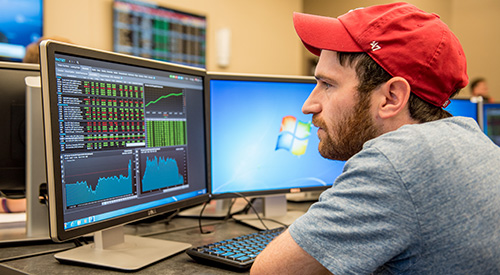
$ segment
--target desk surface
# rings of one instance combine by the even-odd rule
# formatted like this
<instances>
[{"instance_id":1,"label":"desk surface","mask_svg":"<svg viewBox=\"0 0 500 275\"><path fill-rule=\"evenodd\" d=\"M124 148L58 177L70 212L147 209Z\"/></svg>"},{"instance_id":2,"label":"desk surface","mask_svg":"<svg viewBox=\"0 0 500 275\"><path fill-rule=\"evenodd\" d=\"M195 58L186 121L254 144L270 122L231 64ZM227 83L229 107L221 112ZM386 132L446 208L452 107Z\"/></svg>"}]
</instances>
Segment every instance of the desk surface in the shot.
<instances>
[{"instance_id":1,"label":"desk surface","mask_svg":"<svg viewBox=\"0 0 500 275\"><path fill-rule=\"evenodd\" d=\"M205 230L213 232L208 234L200 234L198 226L198 219L177 217L168 223L148 223L125 226L125 234L146 236L153 238L177 241L190 243L194 247L258 231L257 230L231 220L224 221L220 220L201 220ZM87 274L123 274L123 272L106 269L101 269L88 266L81 266L61 264L53 257L56 252L22 259L7 261L0 264L0 274L7 274ZM187 254L183 252L144 268L133 274L200 274L232 274L237 272L221 268L204 265L194 262ZM74 242L62 243L53 243L47 242L16 245L4 245L0 247L0 259L41 252L75 247ZM306 210L311 203L289 203L289 210Z\"/></svg>"}]
</instances>

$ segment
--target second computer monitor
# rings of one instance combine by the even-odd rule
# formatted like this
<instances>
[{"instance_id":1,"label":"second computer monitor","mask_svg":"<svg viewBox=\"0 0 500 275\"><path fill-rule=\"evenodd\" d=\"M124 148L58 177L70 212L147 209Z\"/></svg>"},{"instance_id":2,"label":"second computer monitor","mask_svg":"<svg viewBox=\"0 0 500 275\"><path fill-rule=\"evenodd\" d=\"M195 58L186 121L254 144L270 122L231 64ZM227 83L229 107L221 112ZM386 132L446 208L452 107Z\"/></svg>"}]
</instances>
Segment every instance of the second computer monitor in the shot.
<instances>
[{"instance_id":1,"label":"second computer monitor","mask_svg":"<svg viewBox=\"0 0 500 275\"><path fill-rule=\"evenodd\" d=\"M318 152L319 139L316 134L317 129L312 123L312 116L303 114L300 108L315 86L315 79L305 77L294 77L210 74L210 128L211 176L212 194L216 196L229 195L236 193L251 195L271 194L320 189L325 189L333 184L334 180L342 171L345 162L334 161L325 159Z\"/></svg>"},{"instance_id":2,"label":"second computer monitor","mask_svg":"<svg viewBox=\"0 0 500 275\"><path fill-rule=\"evenodd\" d=\"M281 221L289 225L300 213L293 215L286 213L286 205L285 194L292 192L323 190L332 186L336 178L343 170L344 162L328 160L322 157L318 151L319 140L317 136L317 129L312 123L312 116L303 114L301 110L303 104L315 86L315 80L311 77L279 76L209 73L209 107L211 187L213 197L220 198L243 196L266 196L265 202L273 201L273 207L267 207L272 203L264 203L263 214L276 220L281 216L289 215ZM282 199L271 200L270 195L278 195ZM258 222L252 226L261 228Z\"/></svg>"}]
</instances>

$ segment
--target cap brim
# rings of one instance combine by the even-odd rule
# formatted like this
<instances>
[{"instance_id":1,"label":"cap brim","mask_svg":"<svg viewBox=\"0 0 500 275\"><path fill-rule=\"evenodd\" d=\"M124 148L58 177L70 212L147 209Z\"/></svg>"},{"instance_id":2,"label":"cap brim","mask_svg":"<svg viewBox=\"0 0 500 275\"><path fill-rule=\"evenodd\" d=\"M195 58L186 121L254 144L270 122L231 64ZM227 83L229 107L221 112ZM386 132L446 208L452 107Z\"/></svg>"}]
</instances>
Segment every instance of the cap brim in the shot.
<instances>
[{"instance_id":1,"label":"cap brim","mask_svg":"<svg viewBox=\"0 0 500 275\"><path fill-rule=\"evenodd\" d=\"M363 52L363 49L355 42L341 22L335 18L326 17L295 12L293 15L294 26L298 35L307 49L312 53L319 56L322 50L327 50L343 52Z\"/></svg>"}]
</instances>

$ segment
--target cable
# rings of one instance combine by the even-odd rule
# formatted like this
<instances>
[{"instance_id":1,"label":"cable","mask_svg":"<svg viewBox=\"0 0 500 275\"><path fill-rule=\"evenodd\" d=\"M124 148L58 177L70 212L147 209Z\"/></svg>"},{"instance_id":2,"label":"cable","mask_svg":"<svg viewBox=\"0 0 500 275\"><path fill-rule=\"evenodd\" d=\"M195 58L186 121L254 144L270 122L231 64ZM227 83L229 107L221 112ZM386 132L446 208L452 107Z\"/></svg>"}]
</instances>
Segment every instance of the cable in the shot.
<instances>
[{"instance_id":1,"label":"cable","mask_svg":"<svg viewBox=\"0 0 500 275\"><path fill-rule=\"evenodd\" d=\"M212 231L203 231L203 226L202 228L201 220L203 216L203 213L207 205L211 200L210 198L209 200L204 203L200 212L198 220L199 229L201 234L208 234L214 232Z\"/></svg>"},{"instance_id":2,"label":"cable","mask_svg":"<svg viewBox=\"0 0 500 275\"><path fill-rule=\"evenodd\" d=\"M175 212L170 215L165 218L167 219L162 220L161 223L165 223L166 224L170 223L170 222L174 217L180 213L180 208L178 208L178 210L177 208Z\"/></svg>"},{"instance_id":3,"label":"cable","mask_svg":"<svg viewBox=\"0 0 500 275\"><path fill-rule=\"evenodd\" d=\"M289 225L277 220L269 218L263 218L260 220L266 221L270 221L278 224L284 226L282 227L288 228ZM244 219L247 220L256 220L259 218L250 218L248 219Z\"/></svg>"},{"instance_id":4,"label":"cable","mask_svg":"<svg viewBox=\"0 0 500 275\"><path fill-rule=\"evenodd\" d=\"M137 236L142 237L148 237L156 235L165 234L186 230L194 229L199 227L199 225L192 225L194 226L189 226L178 228L161 230L153 232L145 233L141 234L137 234ZM205 224L205 226L209 226L222 224L226 222L227 221L218 221L214 222ZM231 222L233 221L228 221Z\"/></svg>"},{"instance_id":5,"label":"cable","mask_svg":"<svg viewBox=\"0 0 500 275\"><path fill-rule=\"evenodd\" d=\"M79 241L81 240L78 239L74 239L73 241L76 247L79 247L84 245Z\"/></svg>"},{"instance_id":6,"label":"cable","mask_svg":"<svg viewBox=\"0 0 500 275\"><path fill-rule=\"evenodd\" d=\"M228 208L227 214L226 215L224 219L225 220L229 219L232 216L231 213L232 208L236 201L236 199L234 198L230 200L232 201L231 202Z\"/></svg>"},{"instance_id":7,"label":"cable","mask_svg":"<svg viewBox=\"0 0 500 275\"><path fill-rule=\"evenodd\" d=\"M251 205L252 204L253 204L257 198L253 198L249 200L251 201L250 202L252 203L250 204L248 204L240 211L238 212L241 213L249 213L247 212L251 209Z\"/></svg>"},{"instance_id":8,"label":"cable","mask_svg":"<svg viewBox=\"0 0 500 275\"><path fill-rule=\"evenodd\" d=\"M73 240L74 243L76 247L83 246L84 244L87 245L90 243L85 239L87 238L83 237L83 236Z\"/></svg>"},{"instance_id":9,"label":"cable","mask_svg":"<svg viewBox=\"0 0 500 275\"><path fill-rule=\"evenodd\" d=\"M248 207L249 207L253 210L256 215L258 219L266 230L270 230L269 229L262 218L261 217L258 212L254 207L252 202L248 200L245 196L240 193L234 192L230 193L227 194L233 194L244 199L247 203L247 205L244 210L248 212ZM203 217L203 213L205 209L207 204L210 203L211 199L208 200L208 201L204 203L200 212L198 221L199 229L201 234L208 234L214 232L212 231L203 231L201 220ZM237 199L233 199L230 204L226 217L223 219L225 220L229 219L232 208ZM266 218L265 220L273 221L274 222L284 226L288 226L287 225L281 222ZM254 200L253 198L252 201Z\"/></svg>"},{"instance_id":10,"label":"cable","mask_svg":"<svg viewBox=\"0 0 500 275\"><path fill-rule=\"evenodd\" d=\"M265 230L269 230L269 229L260 216L258 212L254 207L252 203L243 195L239 193L235 192L231 193L239 196L244 199L254 212L256 215L258 219L261 223L264 226Z\"/></svg>"}]
</instances>

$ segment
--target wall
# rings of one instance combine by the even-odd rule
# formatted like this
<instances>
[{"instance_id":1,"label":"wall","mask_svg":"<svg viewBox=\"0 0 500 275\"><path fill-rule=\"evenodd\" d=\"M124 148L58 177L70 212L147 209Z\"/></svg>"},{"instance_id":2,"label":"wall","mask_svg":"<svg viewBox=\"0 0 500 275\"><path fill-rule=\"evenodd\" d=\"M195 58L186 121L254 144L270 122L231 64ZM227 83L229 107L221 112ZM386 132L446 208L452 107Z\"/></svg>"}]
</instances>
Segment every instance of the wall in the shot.
<instances>
[{"instance_id":1,"label":"wall","mask_svg":"<svg viewBox=\"0 0 500 275\"><path fill-rule=\"evenodd\" d=\"M468 72L470 79L478 77L485 77L488 81L490 93L495 100L500 102L500 65L500 51L497 49L500 44L500 28L498 28L500 17L500 1L496 0L476 0L472 1L462 0L454 0L451 12L454 15L451 22L454 31L459 38L462 44L468 60ZM469 89L460 94L466 96L470 95Z\"/></svg>"},{"instance_id":2,"label":"wall","mask_svg":"<svg viewBox=\"0 0 500 275\"><path fill-rule=\"evenodd\" d=\"M393 2L378 0L278 0L269 1L265 0L244 1L240 0L156 0L163 5L207 15L209 24L207 34L207 70L238 72L282 74L312 74L308 69L309 60L313 57L304 50L293 29L292 22L292 12L299 11L328 16L337 16L357 7ZM468 59L468 72L471 79L478 76L482 76L488 79L491 95L500 102L500 68L496 64L500 59L500 52L496 48L500 41L500 28L496 28L500 7L500 0L409 0L409 2L427 11L439 14L461 41ZM112 0L45 0L45 34L50 35L57 35L66 37L79 44L112 51ZM217 30L225 27L231 28L232 32L230 65L226 68L222 68L217 65L216 47L214 38ZM459 97L469 97L468 86L460 93Z\"/></svg>"},{"instance_id":3,"label":"wall","mask_svg":"<svg viewBox=\"0 0 500 275\"><path fill-rule=\"evenodd\" d=\"M496 50L496 46L500 44L500 28L497 28L500 12L500 1L496 0L476 0L472 1L466 0L408 0L407 2L411 3L423 10L439 14L441 18L450 28L455 34L461 42L467 57L468 65L468 72L470 79L480 76L485 77L488 81L491 96L500 102L500 67L496 64L500 59L500 51ZM335 17L344 13L353 8L393 2L397 1L365 0L353 0L349 1L335 0L330 1L326 0L304 0L304 12L309 13ZM303 52L304 63L303 72L308 72L308 68L309 60L314 58L311 54ZM459 94L458 98L466 98L470 96L469 87L465 87Z\"/></svg>"},{"instance_id":4,"label":"wall","mask_svg":"<svg viewBox=\"0 0 500 275\"><path fill-rule=\"evenodd\" d=\"M293 11L302 11L302 0L255 0L251 1L233 0L157 0L156 2L164 6L206 15L208 19L207 42L207 69L213 71L225 71L234 72L301 75L303 60L301 56L302 46L293 29L292 17ZM45 22L44 31L46 35L56 35L65 37L77 44L112 51L112 0L44 0L45 15ZM232 36L230 65L225 68L219 67L217 63L215 34L219 28L230 28Z\"/></svg>"}]
</instances>

